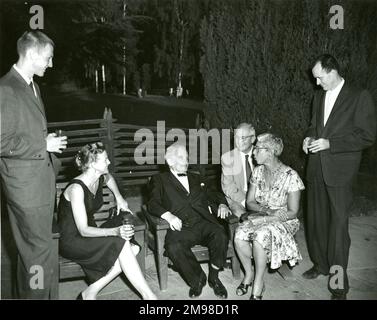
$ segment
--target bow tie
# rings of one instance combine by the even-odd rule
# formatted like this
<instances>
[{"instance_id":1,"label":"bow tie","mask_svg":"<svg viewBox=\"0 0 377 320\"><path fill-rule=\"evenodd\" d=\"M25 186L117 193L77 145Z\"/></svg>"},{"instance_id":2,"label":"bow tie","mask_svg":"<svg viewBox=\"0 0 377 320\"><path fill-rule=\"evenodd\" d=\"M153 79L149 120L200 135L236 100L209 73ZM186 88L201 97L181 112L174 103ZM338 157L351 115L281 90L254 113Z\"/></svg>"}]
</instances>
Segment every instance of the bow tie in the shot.
<instances>
[{"instance_id":1,"label":"bow tie","mask_svg":"<svg viewBox=\"0 0 377 320\"><path fill-rule=\"evenodd\" d=\"M184 177L188 175L185 173L178 173L178 175L177 173L178 177Z\"/></svg>"}]
</instances>

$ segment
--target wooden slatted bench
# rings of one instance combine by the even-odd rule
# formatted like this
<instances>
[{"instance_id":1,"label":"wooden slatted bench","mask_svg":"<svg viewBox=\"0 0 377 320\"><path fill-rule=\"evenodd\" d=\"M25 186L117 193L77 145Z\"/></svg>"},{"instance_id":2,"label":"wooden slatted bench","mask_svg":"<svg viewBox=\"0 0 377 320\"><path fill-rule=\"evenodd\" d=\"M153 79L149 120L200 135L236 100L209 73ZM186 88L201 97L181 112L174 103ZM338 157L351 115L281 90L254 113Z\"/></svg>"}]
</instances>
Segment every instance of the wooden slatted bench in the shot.
<instances>
[{"instance_id":1,"label":"wooden slatted bench","mask_svg":"<svg viewBox=\"0 0 377 320\"><path fill-rule=\"evenodd\" d=\"M49 123L49 131L62 130L62 134L68 136L68 145L62 154L56 154L62 162L62 167L57 178L57 194L58 198L69 181L79 173L74 170L73 162L75 155L80 148L89 143L100 141L104 142L111 163L109 169L116 180L120 189L129 188L140 188L139 193L143 199L146 195L145 188L151 176L160 172L163 165L158 163L157 159L173 141L166 141L156 127L148 127L136 125L116 123L116 119L112 118L111 109L105 108L103 119L91 119ZM59 234L54 232L54 253L56 264L52 297L58 299L59 280L83 277L83 272L80 266L58 255L58 244ZM145 267L145 255L153 253L148 247L148 234L151 235L152 227L149 233L146 229L144 217L140 216L144 221L140 221L135 228L135 240L143 247L137 257L143 271ZM218 186L221 169L219 165L207 164L196 165L190 169L198 172L209 180L216 181ZM135 155L135 149L142 143L134 140L135 136L140 129L149 130L153 135L153 140L143 145L151 149L144 155ZM96 216L99 222L103 222L107 218L108 210L114 203L113 194L105 187L103 192L109 202L103 206ZM197 145L197 139L191 139L188 134L189 128L176 130L177 134L175 137L182 137L188 146L192 144ZM232 268L236 278L239 274L239 264L237 260L232 258ZM200 248L193 248L199 258L204 258L207 253ZM230 245L229 256L235 257L234 248ZM209 145L208 155L210 160L211 149ZM161 288L165 287L164 282L160 281ZM153 248L153 242L149 240L149 245ZM165 128L166 133L173 128ZM163 238L159 232L159 240ZM166 228L165 224L160 228Z\"/></svg>"},{"instance_id":2,"label":"wooden slatted bench","mask_svg":"<svg viewBox=\"0 0 377 320\"><path fill-rule=\"evenodd\" d=\"M53 236L54 242L54 253L53 253L55 262L54 264L55 268L54 273L53 286L51 294L51 299L59 299L59 281L61 280L83 278L85 275L80 265L68 259L61 257L59 254L58 244L60 236L56 224L54 224ZM141 249L137 257L138 262L143 273L145 273L145 245L144 243L146 235L146 224L135 215L134 225L135 223L135 233L134 237L141 247ZM95 215L95 220L98 227L107 220L108 214L110 208L116 205L114 197L108 186L103 186L103 195L104 203L100 210ZM65 183L57 183L56 187L57 191L57 201L59 202L60 197L68 183L64 182Z\"/></svg>"}]
</instances>

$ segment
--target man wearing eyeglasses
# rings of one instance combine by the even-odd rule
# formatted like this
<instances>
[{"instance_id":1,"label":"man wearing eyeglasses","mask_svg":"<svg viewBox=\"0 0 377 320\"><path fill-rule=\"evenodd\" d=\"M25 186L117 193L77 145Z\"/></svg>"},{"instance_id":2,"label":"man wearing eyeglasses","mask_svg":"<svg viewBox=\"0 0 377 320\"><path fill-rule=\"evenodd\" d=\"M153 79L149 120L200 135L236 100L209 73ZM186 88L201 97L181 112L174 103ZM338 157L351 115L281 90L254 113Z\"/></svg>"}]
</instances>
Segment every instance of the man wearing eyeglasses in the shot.
<instances>
[{"instance_id":1,"label":"man wearing eyeglasses","mask_svg":"<svg viewBox=\"0 0 377 320\"><path fill-rule=\"evenodd\" d=\"M248 187L248 183L254 166L252 160L253 144L255 140L255 129L250 123L241 123L235 130L234 140L235 148L228 152L223 154L221 158L222 170L221 181L222 189L225 195L232 213L239 217L246 211L245 205L246 199L246 195Z\"/></svg>"}]
</instances>

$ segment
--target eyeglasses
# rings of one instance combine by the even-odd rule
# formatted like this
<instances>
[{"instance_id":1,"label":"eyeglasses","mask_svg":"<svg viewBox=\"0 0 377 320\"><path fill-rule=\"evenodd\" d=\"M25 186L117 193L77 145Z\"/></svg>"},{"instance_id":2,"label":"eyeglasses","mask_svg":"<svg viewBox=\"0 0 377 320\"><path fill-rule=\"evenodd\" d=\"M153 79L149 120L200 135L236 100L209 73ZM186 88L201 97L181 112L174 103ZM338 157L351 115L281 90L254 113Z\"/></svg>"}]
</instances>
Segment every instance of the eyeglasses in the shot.
<instances>
[{"instance_id":1,"label":"eyeglasses","mask_svg":"<svg viewBox=\"0 0 377 320\"><path fill-rule=\"evenodd\" d=\"M234 135L236 136L234 137L240 140L245 140L252 137L255 137L255 135L241 136Z\"/></svg>"}]
</instances>

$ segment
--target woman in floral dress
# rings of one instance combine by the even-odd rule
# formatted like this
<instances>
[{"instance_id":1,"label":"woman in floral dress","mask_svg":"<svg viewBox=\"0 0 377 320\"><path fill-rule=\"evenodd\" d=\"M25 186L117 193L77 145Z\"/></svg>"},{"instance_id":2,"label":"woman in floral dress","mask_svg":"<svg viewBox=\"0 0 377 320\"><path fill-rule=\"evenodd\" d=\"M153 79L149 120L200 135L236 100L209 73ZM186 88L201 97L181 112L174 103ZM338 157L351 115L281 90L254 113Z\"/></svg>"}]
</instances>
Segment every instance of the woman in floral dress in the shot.
<instances>
[{"instance_id":1,"label":"woman in floral dress","mask_svg":"<svg viewBox=\"0 0 377 320\"><path fill-rule=\"evenodd\" d=\"M246 202L248 210L253 211L248 217L237 229L235 236L235 247L245 271L244 279L237 289L237 295L245 295L252 282L252 264L251 260L253 256L255 267L254 280L250 299L256 300L261 299L265 288L263 278L268 262L272 270L280 267L283 261L287 261L292 266L302 259L301 255L294 237L299 228L299 221L297 215L299 208L300 194L304 187L303 183L296 171L282 163L278 158L283 150L283 143L281 138L269 133L258 135L258 141L253 152L258 165L253 172L250 182Z\"/></svg>"}]
</instances>

